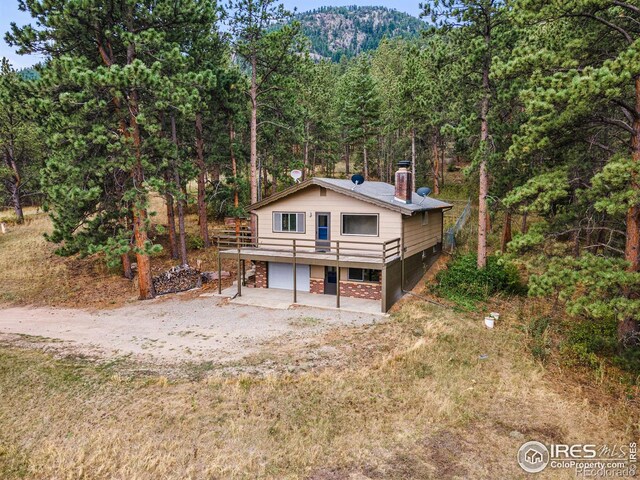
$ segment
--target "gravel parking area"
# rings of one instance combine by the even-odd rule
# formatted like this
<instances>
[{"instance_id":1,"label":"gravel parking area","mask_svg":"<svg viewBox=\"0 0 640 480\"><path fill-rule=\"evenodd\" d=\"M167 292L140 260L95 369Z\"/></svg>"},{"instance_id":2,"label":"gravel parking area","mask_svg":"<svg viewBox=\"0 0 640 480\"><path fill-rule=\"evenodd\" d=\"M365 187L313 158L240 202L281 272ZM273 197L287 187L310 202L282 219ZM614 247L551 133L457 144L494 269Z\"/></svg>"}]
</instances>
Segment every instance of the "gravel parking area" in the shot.
<instances>
[{"instance_id":1,"label":"gravel parking area","mask_svg":"<svg viewBox=\"0 0 640 480\"><path fill-rule=\"evenodd\" d=\"M295 345L302 347L309 345L319 349L318 337L329 330L341 327L356 327L383 321L379 315L328 310L306 307L297 307L284 310L233 304L226 299L214 297L185 299L178 295L129 305L118 309L94 311L46 308L8 308L0 310L0 341L5 344L28 345L55 352L106 359L123 358L155 364L174 364L183 362L229 364L249 357L267 353L276 345L290 349Z\"/></svg>"}]
</instances>

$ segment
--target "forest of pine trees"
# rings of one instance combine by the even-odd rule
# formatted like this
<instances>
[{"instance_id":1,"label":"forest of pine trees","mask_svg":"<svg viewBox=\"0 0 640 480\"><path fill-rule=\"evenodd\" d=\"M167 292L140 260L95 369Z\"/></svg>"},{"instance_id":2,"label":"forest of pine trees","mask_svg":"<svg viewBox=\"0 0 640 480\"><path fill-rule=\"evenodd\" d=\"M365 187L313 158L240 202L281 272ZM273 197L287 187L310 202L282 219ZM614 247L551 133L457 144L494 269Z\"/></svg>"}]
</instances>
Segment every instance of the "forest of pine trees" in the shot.
<instances>
[{"instance_id":1,"label":"forest of pine trees","mask_svg":"<svg viewBox=\"0 0 640 480\"><path fill-rule=\"evenodd\" d=\"M600 321L618 321L620 340L630 346L640 341L640 8L635 0L444 0L423 7L428 26L418 38L384 40L375 50L338 63L312 61L299 23L274 0L234 0L227 6L208 0L25 0L20 3L34 18L33 26L13 27L5 38L22 53L41 53L47 58L34 75L19 75L4 61L0 74L0 170L2 204L12 205L20 221L22 204L39 198L55 225L48 237L62 255L101 254L131 278L131 260L137 261L140 298L154 297L149 263L160 247L149 240L149 194L160 193L167 202L172 256L187 264L183 215L188 202L196 202L203 245L209 245L207 222L223 216L245 215L249 204L291 185L290 169L303 168L305 175L344 176L360 172L369 180L390 181L398 159L413 158L417 186L428 185L439 195L449 165L462 164L478 209L478 269L486 265L488 220L500 212L504 255L525 259L530 293L562 302L568 314ZM523 217L523 224L512 229L512 216ZM193 200L188 194L188 184L196 189Z\"/></svg>"}]
</instances>

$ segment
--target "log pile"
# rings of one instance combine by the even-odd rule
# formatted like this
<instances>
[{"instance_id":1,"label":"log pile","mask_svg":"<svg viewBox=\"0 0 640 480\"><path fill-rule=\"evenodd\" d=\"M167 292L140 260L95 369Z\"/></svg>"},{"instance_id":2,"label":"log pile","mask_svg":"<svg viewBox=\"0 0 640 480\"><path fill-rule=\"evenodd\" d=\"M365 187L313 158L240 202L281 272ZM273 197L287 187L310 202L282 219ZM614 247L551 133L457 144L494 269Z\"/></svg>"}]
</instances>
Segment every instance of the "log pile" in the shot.
<instances>
[{"instance_id":1,"label":"log pile","mask_svg":"<svg viewBox=\"0 0 640 480\"><path fill-rule=\"evenodd\" d=\"M153 277L153 285L157 295L180 292L196 288L202 287L202 279L201 272L187 265L184 266L177 266L157 276Z\"/></svg>"}]
</instances>

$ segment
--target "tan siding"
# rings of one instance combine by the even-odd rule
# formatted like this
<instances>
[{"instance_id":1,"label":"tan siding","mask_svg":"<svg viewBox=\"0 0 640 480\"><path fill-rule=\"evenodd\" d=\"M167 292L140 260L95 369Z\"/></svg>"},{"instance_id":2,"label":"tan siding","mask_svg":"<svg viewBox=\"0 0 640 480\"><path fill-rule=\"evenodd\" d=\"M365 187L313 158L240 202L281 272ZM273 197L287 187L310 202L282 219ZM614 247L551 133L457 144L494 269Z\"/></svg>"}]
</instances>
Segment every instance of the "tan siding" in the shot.
<instances>
[{"instance_id":1,"label":"tan siding","mask_svg":"<svg viewBox=\"0 0 640 480\"><path fill-rule=\"evenodd\" d=\"M316 265L311 265L310 276L311 278L318 279L324 279L325 275L325 268L324 266Z\"/></svg>"},{"instance_id":2,"label":"tan siding","mask_svg":"<svg viewBox=\"0 0 640 480\"><path fill-rule=\"evenodd\" d=\"M404 217L404 232L405 246L407 249L405 253L405 257L409 257L419 252L427 249L441 242L442 226L442 211L430 211L427 225L422 226L422 214L418 213L410 217Z\"/></svg>"},{"instance_id":3,"label":"tan siding","mask_svg":"<svg viewBox=\"0 0 640 480\"><path fill-rule=\"evenodd\" d=\"M258 218L258 237L262 239L266 237L279 237L309 240L300 243L306 247L313 247L311 240L315 240L315 212L326 213L331 213L331 241L355 241L380 243L401 237L401 214L328 190L326 192L326 196L320 197L320 187L312 186L266 206L256 211ZM340 213L366 213L379 214L379 236L341 236ZM289 232L281 233L272 232L272 212L304 212L306 221L305 234L297 234ZM356 248L377 250L381 247L360 245ZM273 240L264 240L269 243L281 243ZM349 248L346 243L341 248Z\"/></svg>"}]
</instances>

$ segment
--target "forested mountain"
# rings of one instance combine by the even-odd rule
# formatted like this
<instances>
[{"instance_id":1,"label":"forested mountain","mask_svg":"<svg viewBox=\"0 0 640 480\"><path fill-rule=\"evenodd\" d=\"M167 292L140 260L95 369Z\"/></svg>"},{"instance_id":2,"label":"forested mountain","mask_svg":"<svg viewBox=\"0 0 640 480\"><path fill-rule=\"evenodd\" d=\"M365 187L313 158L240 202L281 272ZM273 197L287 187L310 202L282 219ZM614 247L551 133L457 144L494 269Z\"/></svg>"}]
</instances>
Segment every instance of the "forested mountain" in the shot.
<instances>
[{"instance_id":1,"label":"forested mountain","mask_svg":"<svg viewBox=\"0 0 640 480\"><path fill-rule=\"evenodd\" d=\"M310 40L312 54L338 62L342 56L353 57L359 53L376 49L383 38L410 37L416 37L424 25L422 21L408 14L383 7L324 7L297 15L296 19L301 23L302 31Z\"/></svg>"}]
</instances>

